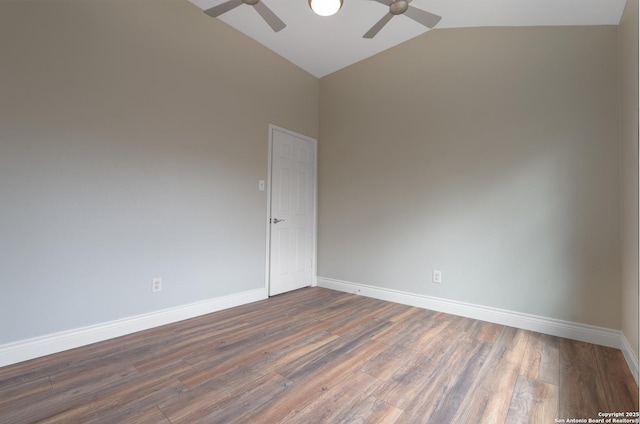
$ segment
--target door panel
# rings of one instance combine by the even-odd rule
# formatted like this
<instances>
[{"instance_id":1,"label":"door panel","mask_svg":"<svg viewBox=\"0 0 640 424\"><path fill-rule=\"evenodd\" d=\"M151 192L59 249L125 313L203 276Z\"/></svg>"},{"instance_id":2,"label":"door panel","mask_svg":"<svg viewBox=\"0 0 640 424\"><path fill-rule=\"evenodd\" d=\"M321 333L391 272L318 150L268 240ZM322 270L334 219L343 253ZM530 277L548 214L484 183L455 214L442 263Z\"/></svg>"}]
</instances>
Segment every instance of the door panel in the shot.
<instances>
[{"instance_id":1,"label":"door panel","mask_svg":"<svg viewBox=\"0 0 640 424\"><path fill-rule=\"evenodd\" d=\"M315 238L315 141L272 127L271 142L272 151L271 176L270 247L269 276L269 294L273 295L311 285L313 281L313 269Z\"/></svg>"}]
</instances>

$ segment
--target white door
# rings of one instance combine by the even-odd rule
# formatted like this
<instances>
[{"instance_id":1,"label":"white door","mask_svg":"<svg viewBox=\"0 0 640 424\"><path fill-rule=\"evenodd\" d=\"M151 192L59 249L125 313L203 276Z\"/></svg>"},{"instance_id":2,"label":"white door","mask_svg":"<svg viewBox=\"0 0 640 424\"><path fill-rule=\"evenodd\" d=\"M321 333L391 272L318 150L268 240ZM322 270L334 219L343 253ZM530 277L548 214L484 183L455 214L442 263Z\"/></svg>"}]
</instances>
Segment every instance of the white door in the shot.
<instances>
[{"instance_id":1,"label":"white door","mask_svg":"<svg viewBox=\"0 0 640 424\"><path fill-rule=\"evenodd\" d=\"M269 295L274 295L308 286L313 283L315 250L315 187L316 141L271 125L270 130L271 152L270 203L269 282Z\"/></svg>"}]
</instances>

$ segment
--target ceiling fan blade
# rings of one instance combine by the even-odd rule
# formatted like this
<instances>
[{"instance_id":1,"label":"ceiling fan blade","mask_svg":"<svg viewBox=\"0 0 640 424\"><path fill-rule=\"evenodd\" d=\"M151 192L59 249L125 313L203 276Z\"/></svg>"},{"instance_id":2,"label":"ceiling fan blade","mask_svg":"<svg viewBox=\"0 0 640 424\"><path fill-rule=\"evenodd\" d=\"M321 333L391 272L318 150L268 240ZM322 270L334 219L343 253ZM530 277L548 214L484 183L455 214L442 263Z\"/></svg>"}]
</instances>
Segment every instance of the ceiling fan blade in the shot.
<instances>
[{"instance_id":1,"label":"ceiling fan blade","mask_svg":"<svg viewBox=\"0 0 640 424\"><path fill-rule=\"evenodd\" d=\"M278 32L286 27L286 24L275 15L273 11L266 6L262 1L260 1L253 6L256 10L267 23L273 30L274 32Z\"/></svg>"},{"instance_id":2,"label":"ceiling fan blade","mask_svg":"<svg viewBox=\"0 0 640 424\"><path fill-rule=\"evenodd\" d=\"M415 21L429 28L433 28L441 19L441 17L437 15L431 13L411 6L409 6L407 10L404 14Z\"/></svg>"},{"instance_id":3,"label":"ceiling fan blade","mask_svg":"<svg viewBox=\"0 0 640 424\"><path fill-rule=\"evenodd\" d=\"M208 9L203 12L212 17L217 17L243 4L243 0L230 0L226 2Z\"/></svg>"},{"instance_id":4,"label":"ceiling fan blade","mask_svg":"<svg viewBox=\"0 0 640 424\"><path fill-rule=\"evenodd\" d=\"M374 37L390 20L394 15L390 14L392 13L386 13L388 14L384 15L382 19L381 19L363 35L363 38L367 38L370 39Z\"/></svg>"},{"instance_id":5,"label":"ceiling fan blade","mask_svg":"<svg viewBox=\"0 0 640 424\"><path fill-rule=\"evenodd\" d=\"M372 0L387 6L389 6L393 1L394 0Z\"/></svg>"}]
</instances>

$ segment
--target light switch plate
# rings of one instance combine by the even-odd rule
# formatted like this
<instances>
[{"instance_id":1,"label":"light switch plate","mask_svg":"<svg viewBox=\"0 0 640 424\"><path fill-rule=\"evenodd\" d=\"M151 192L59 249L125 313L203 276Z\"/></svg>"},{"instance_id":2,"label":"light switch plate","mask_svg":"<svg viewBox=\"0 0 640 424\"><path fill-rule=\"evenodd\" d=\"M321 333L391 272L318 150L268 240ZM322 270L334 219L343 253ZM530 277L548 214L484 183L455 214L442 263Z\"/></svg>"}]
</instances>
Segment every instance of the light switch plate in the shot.
<instances>
[{"instance_id":1,"label":"light switch plate","mask_svg":"<svg viewBox=\"0 0 640 424\"><path fill-rule=\"evenodd\" d=\"M432 275L432 279L433 283L441 283L442 281L442 272L438 270L434 270Z\"/></svg>"}]
</instances>

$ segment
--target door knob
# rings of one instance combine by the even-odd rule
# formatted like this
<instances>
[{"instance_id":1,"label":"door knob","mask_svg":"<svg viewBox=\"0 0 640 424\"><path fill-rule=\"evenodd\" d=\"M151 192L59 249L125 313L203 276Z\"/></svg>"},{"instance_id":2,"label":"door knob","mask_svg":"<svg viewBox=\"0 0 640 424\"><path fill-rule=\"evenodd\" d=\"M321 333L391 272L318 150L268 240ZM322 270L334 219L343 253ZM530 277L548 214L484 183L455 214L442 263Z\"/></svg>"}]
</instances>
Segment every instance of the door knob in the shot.
<instances>
[{"instance_id":1,"label":"door knob","mask_svg":"<svg viewBox=\"0 0 640 424\"><path fill-rule=\"evenodd\" d=\"M274 218L273 220L272 218L272 223L274 224L278 224L277 223L285 221L284 219L280 219Z\"/></svg>"}]
</instances>

